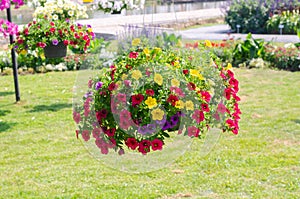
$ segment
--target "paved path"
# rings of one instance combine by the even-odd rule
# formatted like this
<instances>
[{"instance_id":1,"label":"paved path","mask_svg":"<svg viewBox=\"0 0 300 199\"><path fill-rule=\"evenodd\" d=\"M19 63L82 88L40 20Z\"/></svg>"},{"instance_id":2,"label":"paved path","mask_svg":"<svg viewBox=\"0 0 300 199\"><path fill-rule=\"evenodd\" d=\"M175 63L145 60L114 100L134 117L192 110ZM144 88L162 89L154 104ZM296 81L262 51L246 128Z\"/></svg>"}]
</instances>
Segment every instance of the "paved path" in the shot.
<instances>
[{"instance_id":1,"label":"paved path","mask_svg":"<svg viewBox=\"0 0 300 199\"><path fill-rule=\"evenodd\" d=\"M147 25L152 24L185 23L191 21L207 19L212 18L216 18L224 16L220 9L201 9L203 10L198 10L186 12L152 14L142 15L133 15L129 16L117 15L110 15L103 18L96 19L82 20L78 22L92 25L94 31L99 35L104 36L107 38L114 39L117 33L124 30L123 26L127 24L141 25L145 24ZM228 32L230 32L230 28L226 25L215 25L217 26L203 27L197 28L180 31L175 31L176 33L181 34L184 39L201 40L207 39L210 40L220 40L228 38ZM299 42L300 40L296 35L253 35L254 38L262 38L267 41L286 42L284 43L295 42ZM245 40L246 34L231 34L230 36L236 39L240 38Z\"/></svg>"}]
</instances>

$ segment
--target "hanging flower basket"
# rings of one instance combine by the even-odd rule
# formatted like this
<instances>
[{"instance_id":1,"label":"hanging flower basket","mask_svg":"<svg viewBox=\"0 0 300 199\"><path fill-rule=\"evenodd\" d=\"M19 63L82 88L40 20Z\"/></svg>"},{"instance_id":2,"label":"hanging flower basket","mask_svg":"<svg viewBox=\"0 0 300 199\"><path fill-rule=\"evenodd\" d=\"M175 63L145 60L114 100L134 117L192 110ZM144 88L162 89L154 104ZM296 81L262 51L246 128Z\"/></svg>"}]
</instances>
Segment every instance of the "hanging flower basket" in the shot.
<instances>
[{"instance_id":1,"label":"hanging flower basket","mask_svg":"<svg viewBox=\"0 0 300 199\"><path fill-rule=\"evenodd\" d=\"M46 58L61 58L66 56L67 52L67 46L62 42L60 42L56 45L47 45L44 49L44 53Z\"/></svg>"},{"instance_id":2,"label":"hanging flower basket","mask_svg":"<svg viewBox=\"0 0 300 199\"><path fill-rule=\"evenodd\" d=\"M77 137L81 137L86 142L94 143L99 149L102 154L107 154L111 149L123 155L127 151L135 151L145 155L150 152L164 149L168 142L167 140L177 135L195 138L203 138L208 129L216 127L225 132L229 131L237 135L239 128L238 124L241 113L237 103L240 99L237 95L239 88L238 82L230 69L231 65L225 66L213 56L209 54L205 46L198 50L173 48L169 49L142 46L139 39L135 39L129 52L125 52L117 58L111 68L103 68L95 78L88 80L88 88L80 103L74 106L73 119L78 124Z\"/></svg>"}]
</instances>

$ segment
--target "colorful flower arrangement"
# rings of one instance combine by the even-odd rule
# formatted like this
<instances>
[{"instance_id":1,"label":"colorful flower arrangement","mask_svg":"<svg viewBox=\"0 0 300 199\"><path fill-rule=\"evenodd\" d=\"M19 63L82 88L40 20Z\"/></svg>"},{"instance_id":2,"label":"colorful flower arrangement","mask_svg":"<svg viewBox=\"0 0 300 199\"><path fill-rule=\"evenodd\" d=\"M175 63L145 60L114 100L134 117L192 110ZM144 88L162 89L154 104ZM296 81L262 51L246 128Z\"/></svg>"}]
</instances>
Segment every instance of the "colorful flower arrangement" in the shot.
<instances>
[{"instance_id":1,"label":"colorful flower arrangement","mask_svg":"<svg viewBox=\"0 0 300 199\"><path fill-rule=\"evenodd\" d=\"M66 45L70 45L77 49L81 49L84 51L86 51L90 45L91 40L95 39L95 35L92 30L91 26L87 25L76 24L71 22L67 20L62 20L50 21L46 19L41 19L28 23L18 34L14 46L18 53L26 53L28 50L33 51L44 48L49 45L57 45L62 42Z\"/></svg>"},{"instance_id":2,"label":"colorful flower arrangement","mask_svg":"<svg viewBox=\"0 0 300 199\"><path fill-rule=\"evenodd\" d=\"M63 21L67 19L73 21L80 18L88 18L88 16L86 12L87 10L86 6L82 6L77 3L73 2L69 0L54 0L56 1L47 2L42 6L37 7L33 15L34 18L44 18L46 17L47 19L56 21L59 20L63 20Z\"/></svg>"},{"instance_id":3,"label":"colorful flower arrangement","mask_svg":"<svg viewBox=\"0 0 300 199\"><path fill-rule=\"evenodd\" d=\"M77 50L81 52L85 52L89 48L91 40L93 40L95 36L90 25L84 25L76 23L73 21L79 17L86 17L86 8L68 0L57 0L53 2L49 2L45 3L44 7L38 7L33 15L37 18L25 26L24 25L23 30L18 32L14 47L17 51L17 52L25 54L28 50L31 51L39 51L47 46L56 45L62 43L67 46L68 45Z\"/></svg>"},{"instance_id":4,"label":"colorful flower arrangement","mask_svg":"<svg viewBox=\"0 0 300 199\"><path fill-rule=\"evenodd\" d=\"M98 8L98 9L103 11L106 13L119 13L124 9L131 9L129 10L136 9L143 9L144 7L145 0L99 0L98 2L97 0Z\"/></svg>"},{"instance_id":5,"label":"colorful flower arrangement","mask_svg":"<svg viewBox=\"0 0 300 199\"><path fill-rule=\"evenodd\" d=\"M131 50L119 56L110 68L103 68L96 77L89 80L87 93L83 97L82 103L75 104L73 112L73 118L78 127L76 131L77 139L80 135L86 142L94 140L95 144L100 150L102 154L107 154L111 148L121 155L127 151L137 151L144 155L152 151L162 150L167 139L177 134L184 135L194 138L202 138L209 129L216 127L221 128L224 132L229 131L238 134L239 126L238 124L241 112L238 105L239 98L237 94L239 89L239 84L233 73L229 64L225 67L212 53L210 56L204 45L199 45L198 49L164 49L141 46L141 39L133 39ZM208 62L197 59L200 57L207 58Z\"/></svg>"}]
</instances>

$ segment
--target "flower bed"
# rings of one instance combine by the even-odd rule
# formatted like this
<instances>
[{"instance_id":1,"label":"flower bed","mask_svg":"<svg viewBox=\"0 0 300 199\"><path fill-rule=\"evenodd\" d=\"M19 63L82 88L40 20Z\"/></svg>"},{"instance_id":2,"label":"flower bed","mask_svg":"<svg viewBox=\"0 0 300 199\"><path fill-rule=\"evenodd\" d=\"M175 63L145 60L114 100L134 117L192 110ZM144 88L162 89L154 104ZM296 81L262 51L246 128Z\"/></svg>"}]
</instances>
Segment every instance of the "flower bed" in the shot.
<instances>
[{"instance_id":1,"label":"flower bed","mask_svg":"<svg viewBox=\"0 0 300 199\"><path fill-rule=\"evenodd\" d=\"M77 137L81 136L85 142L94 139L96 145L100 150L102 154L107 154L110 148L122 155L126 151L137 151L145 155L151 151L162 150L167 139L176 135L184 135L194 138L202 138L209 129L215 127L238 134L239 127L240 111L238 105L239 98L237 94L239 87L238 82L230 69L231 65L224 67L214 55L208 56L209 54L203 46L196 50L188 49L165 49L143 46L140 39L133 39L132 46L129 52L125 52L117 58L111 67L102 69L97 76L89 80L87 92L83 98L82 104L78 103L74 105L73 119L78 124Z\"/></svg>"}]
</instances>

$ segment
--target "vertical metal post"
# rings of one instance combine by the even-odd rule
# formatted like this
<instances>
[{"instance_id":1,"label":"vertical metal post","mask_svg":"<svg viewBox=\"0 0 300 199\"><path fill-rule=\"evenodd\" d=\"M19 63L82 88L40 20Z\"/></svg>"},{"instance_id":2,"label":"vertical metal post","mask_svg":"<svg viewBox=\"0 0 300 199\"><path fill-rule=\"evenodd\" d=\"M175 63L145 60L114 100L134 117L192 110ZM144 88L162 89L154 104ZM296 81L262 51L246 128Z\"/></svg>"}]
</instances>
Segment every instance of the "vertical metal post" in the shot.
<instances>
[{"instance_id":1,"label":"vertical metal post","mask_svg":"<svg viewBox=\"0 0 300 199\"><path fill-rule=\"evenodd\" d=\"M16 102L20 101L20 95L18 81L18 68L17 63L16 56L14 48L11 49L11 54L13 70L14 82L15 90ZM11 15L10 7L6 9L7 11L7 20L10 22L12 22ZM11 44L13 44L14 40L13 42L14 38L13 40L13 35L9 35L10 43Z\"/></svg>"}]
</instances>

